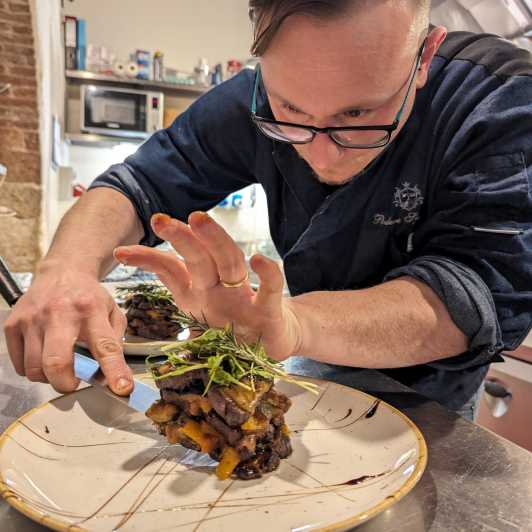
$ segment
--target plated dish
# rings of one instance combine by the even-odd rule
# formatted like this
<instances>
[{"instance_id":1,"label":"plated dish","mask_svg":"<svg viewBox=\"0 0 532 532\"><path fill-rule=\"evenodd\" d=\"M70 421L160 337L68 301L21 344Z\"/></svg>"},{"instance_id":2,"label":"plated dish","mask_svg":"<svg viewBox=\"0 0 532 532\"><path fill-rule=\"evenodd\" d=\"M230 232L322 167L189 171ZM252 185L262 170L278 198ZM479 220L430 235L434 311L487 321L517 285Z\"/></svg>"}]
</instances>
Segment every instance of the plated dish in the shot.
<instances>
[{"instance_id":1,"label":"plated dish","mask_svg":"<svg viewBox=\"0 0 532 532\"><path fill-rule=\"evenodd\" d=\"M282 363L269 358L260 342L247 344L236 337L231 327L220 329L211 328L193 317L181 313L180 317L198 336L185 341L173 343L163 348L165 360L152 363L148 360L148 366L160 393L160 399L151 406L146 414L154 423L159 433L165 436L170 444L180 444L186 448L205 453L218 462L216 474L221 481L231 477L241 480L257 479L278 469L282 459L288 458L292 453L290 430L285 421L285 415L291 407L290 399L276 389L275 379L291 383L319 396L319 387L312 383L288 375L282 367Z\"/></svg>"},{"instance_id":2,"label":"plated dish","mask_svg":"<svg viewBox=\"0 0 532 532\"><path fill-rule=\"evenodd\" d=\"M0 438L0 490L7 502L36 521L56 530L92 530L182 531L339 530L354 526L384 510L411 490L420 478L427 461L426 445L417 427L404 415L386 403L351 388L324 381L312 380L321 390L318 396L290 382L277 382L277 390L288 397L293 405L284 416L291 433L292 454L281 462L277 471L256 480L242 481L232 478L221 480L214 474L217 464L209 456L171 444L154 430L149 419L130 409L111 395L89 387L41 405L14 422ZM142 379L153 383L151 375Z\"/></svg>"},{"instance_id":3,"label":"plated dish","mask_svg":"<svg viewBox=\"0 0 532 532\"><path fill-rule=\"evenodd\" d=\"M170 343L187 337L188 333L179 320L177 315L178 309L169 290L158 282L146 282L130 285L120 285L115 288L113 295L125 312L128 321L128 325L124 339L123 348L125 354L129 356L144 356L160 354L162 348Z\"/></svg>"}]
</instances>

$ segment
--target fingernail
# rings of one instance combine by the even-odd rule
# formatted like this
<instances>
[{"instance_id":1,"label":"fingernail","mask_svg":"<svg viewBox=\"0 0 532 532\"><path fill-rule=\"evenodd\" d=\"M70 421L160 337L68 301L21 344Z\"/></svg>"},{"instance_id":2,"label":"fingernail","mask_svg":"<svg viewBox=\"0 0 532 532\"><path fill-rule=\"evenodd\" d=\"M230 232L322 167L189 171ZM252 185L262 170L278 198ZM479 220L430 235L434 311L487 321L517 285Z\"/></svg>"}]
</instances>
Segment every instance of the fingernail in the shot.
<instances>
[{"instance_id":1,"label":"fingernail","mask_svg":"<svg viewBox=\"0 0 532 532\"><path fill-rule=\"evenodd\" d=\"M206 213L204 212L199 211L192 213L189 217L189 223L193 218L193 222L197 225L201 225L209 223L211 220L210 216Z\"/></svg>"},{"instance_id":2,"label":"fingernail","mask_svg":"<svg viewBox=\"0 0 532 532\"><path fill-rule=\"evenodd\" d=\"M125 378L121 378L117 381L116 386L117 390L120 391L125 391L129 389L131 384L129 380Z\"/></svg>"},{"instance_id":3,"label":"fingernail","mask_svg":"<svg viewBox=\"0 0 532 532\"><path fill-rule=\"evenodd\" d=\"M125 265L129 264L128 263L128 259L127 255L123 250L119 250L115 249L113 253L114 258L119 262Z\"/></svg>"},{"instance_id":4,"label":"fingernail","mask_svg":"<svg viewBox=\"0 0 532 532\"><path fill-rule=\"evenodd\" d=\"M157 227L157 229L161 229L167 226L171 223L172 218L166 214L162 213L158 213L154 215L153 215L151 219L152 226Z\"/></svg>"}]
</instances>

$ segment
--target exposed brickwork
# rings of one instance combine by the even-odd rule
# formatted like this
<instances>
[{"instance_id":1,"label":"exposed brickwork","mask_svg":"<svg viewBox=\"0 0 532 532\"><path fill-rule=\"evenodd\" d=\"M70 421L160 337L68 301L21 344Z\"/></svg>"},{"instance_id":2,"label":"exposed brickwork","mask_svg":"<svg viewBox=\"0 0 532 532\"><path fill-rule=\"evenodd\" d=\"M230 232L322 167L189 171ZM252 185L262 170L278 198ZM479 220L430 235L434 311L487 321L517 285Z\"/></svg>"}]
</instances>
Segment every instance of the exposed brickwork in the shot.
<instances>
[{"instance_id":1,"label":"exposed brickwork","mask_svg":"<svg viewBox=\"0 0 532 532\"><path fill-rule=\"evenodd\" d=\"M39 231L41 215L41 182L39 132L38 97L33 30L29 0L0 0L0 86L8 82L12 85L9 91L0 95L0 162L8 168L7 180L0 190L0 253L14 271L32 271L39 257ZM6 212L15 213L11 216L5 216Z\"/></svg>"}]
</instances>

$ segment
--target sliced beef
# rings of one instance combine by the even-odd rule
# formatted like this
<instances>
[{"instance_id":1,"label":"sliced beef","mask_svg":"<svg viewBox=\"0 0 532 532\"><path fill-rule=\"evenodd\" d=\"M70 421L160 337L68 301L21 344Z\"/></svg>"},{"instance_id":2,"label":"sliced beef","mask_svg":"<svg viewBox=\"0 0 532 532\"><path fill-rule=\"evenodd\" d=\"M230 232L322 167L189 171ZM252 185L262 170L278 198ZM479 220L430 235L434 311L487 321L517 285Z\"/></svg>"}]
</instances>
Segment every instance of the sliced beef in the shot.
<instances>
[{"instance_id":1,"label":"sliced beef","mask_svg":"<svg viewBox=\"0 0 532 532\"><path fill-rule=\"evenodd\" d=\"M270 424L265 434L261 435L260 438L257 438L260 443L264 445L271 444L274 440L276 430L274 426Z\"/></svg>"},{"instance_id":2,"label":"sliced beef","mask_svg":"<svg viewBox=\"0 0 532 532\"><path fill-rule=\"evenodd\" d=\"M213 408L220 417L231 427L238 427L251 417L252 413L239 407L227 393L228 387L216 386L212 386L209 390L207 396Z\"/></svg>"},{"instance_id":3,"label":"sliced beef","mask_svg":"<svg viewBox=\"0 0 532 532\"><path fill-rule=\"evenodd\" d=\"M290 399L283 394L279 393L272 389L271 388L264 396L258 407L259 411L268 419L269 419L274 426L281 427L284 423L284 414L287 412L291 405Z\"/></svg>"},{"instance_id":4,"label":"sliced beef","mask_svg":"<svg viewBox=\"0 0 532 532\"><path fill-rule=\"evenodd\" d=\"M263 396L263 401L271 406L280 410L284 413L288 411L291 406L291 402L289 398L283 394L278 392L272 388Z\"/></svg>"},{"instance_id":5,"label":"sliced beef","mask_svg":"<svg viewBox=\"0 0 532 532\"><path fill-rule=\"evenodd\" d=\"M238 442L235 447L240 457L241 461L244 461L249 459L255 455L256 447L256 437L253 435L249 435L241 438Z\"/></svg>"},{"instance_id":6,"label":"sliced beef","mask_svg":"<svg viewBox=\"0 0 532 532\"><path fill-rule=\"evenodd\" d=\"M200 417L204 414L208 413L212 408L207 398L204 397L198 394L188 393L179 393L170 389L161 389L161 397L166 402L175 405L189 416L194 417Z\"/></svg>"},{"instance_id":7,"label":"sliced beef","mask_svg":"<svg viewBox=\"0 0 532 532\"><path fill-rule=\"evenodd\" d=\"M289 438L286 434L282 433L275 439L272 445L272 450L278 454L280 458L286 458L292 454L292 448L291 443Z\"/></svg>"},{"instance_id":8,"label":"sliced beef","mask_svg":"<svg viewBox=\"0 0 532 532\"><path fill-rule=\"evenodd\" d=\"M265 452L239 464L235 471L237 477L244 480L256 479L261 477L265 473L271 472L278 468L280 463L280 456L274 451L265 451Z\"/></svg>"},{"instance_id":9,"label":"sliced beef","mask_svg":"<svg viewBox=\"0 0 532 532\"><path fill-rule=\"evenodd\" d=\"M280 463L280 457L274 450L269 453L264 454L260 458L260 466L262 473L269 473L273 471L279 467Z\"/></svg>"},{"instance_id":10,"label":"sliced beef","mask_svg":"<svg viewBox=\"0 0 532 532\"><path fill-rule=\"evenodd\" d=\"M231 427L227 424L216 413L212 412L207 415L206 420L209 424L215 428L226 440L230 446L235 446L237 443L243 436L242 432L239 429Z\"/></svg>"},{"instance_id":11,"label":"sliced beef","mask_svg":"<svg viewBox=\"0 0 532 532\"><path fill-rule=\"evenodd\" d=\"M165 434L169 443L174 444L178 444L182 445L187 448L198 452L201 450L199 445L191 439L182 433L179 429L186 423L187 419L185 416L181 416L177 421L170 423L165 424Z\"/></svg>"},{"instance_id":12,"label":"sliced beef","mask_svg":"<svg viewBox=\"0 0 532 532\"><path fill-rule=\"evenodd\" d=\"M257 479L262 477L262 473L258 462L255 458L251 460L245 461L239 464L235 470L235 473L238 478L242 480L248 480Z\"/></svg>"},{"instance_id":13,"label":"sliced beef","mask_svg":"<svg viewBox=\"0 0 532 532\"><path fill-rule=\"evenodd\" d=\"M190 391L193 389L204 389L204 383L207 376L207 371L204 369L197 369L185 373L181 375L168 377L161 379L155 381L158 388L163 389L171 389L179 392L185 390Z\"/></svg>"},{"instance_id":14,"label":"sliced beef","mask_svg":"<svg viewBox=\"0 0 532 532\"><path fill-rule=\"evenodd\" d=\"M257 405L263 396L269 391L272 386L273 382L265 379L255 379L254 384L255 390L248 390L240 386L212 386L208 393L208 397L214 409L224 420L229 426L234 427L240 426L250 418L255 411ZM242 382L251 387L251 383L249 379L243 379Z\"/></svg>"}]
</instances>

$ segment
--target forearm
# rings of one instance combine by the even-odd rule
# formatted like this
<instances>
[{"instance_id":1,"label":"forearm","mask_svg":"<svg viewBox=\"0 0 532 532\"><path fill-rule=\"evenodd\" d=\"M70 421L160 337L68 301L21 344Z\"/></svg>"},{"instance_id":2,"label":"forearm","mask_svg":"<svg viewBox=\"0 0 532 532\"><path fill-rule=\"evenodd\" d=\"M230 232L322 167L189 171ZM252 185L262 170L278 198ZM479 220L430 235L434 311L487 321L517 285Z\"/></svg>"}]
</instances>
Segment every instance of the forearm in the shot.
<instances>
[{"instance_id":1,"label":"forearm","mask_svg":"<svg viewBox=\"0 0 532 532\"><path fill-rule=\"evenodd\" d=\"M55 235L49 251L38 267L38 271L44 271L50 268L68 265L101 278L112 268L114 261L112 253L115 247L122 245L138 243L143 235L142 225L131 202L122 194L110 188L101 187L91 190L82 196L63 218Z\"/></svg>"},{"instance_id":2,"label":"forearm","mask_svg":"<svg viewBox=\"0 0 532 532\"><path fill-rule=\"evenodd\" d=\"M337 292L315 292L295 297L290 300L289 305L299 322L301 334L298 354L317 360L342 365L375 368L401 367L425 363L459 354L467 350L467 339L450 318L448 311L436 294L426 285L411 278L405 277L364 290Z\"/></svg>"}]
</instances>

